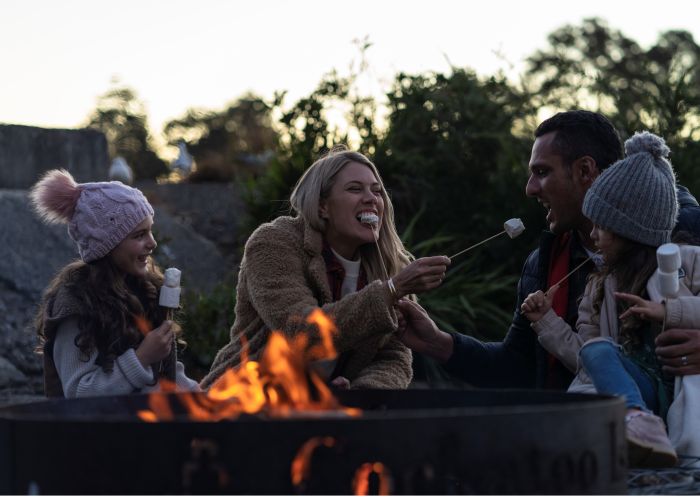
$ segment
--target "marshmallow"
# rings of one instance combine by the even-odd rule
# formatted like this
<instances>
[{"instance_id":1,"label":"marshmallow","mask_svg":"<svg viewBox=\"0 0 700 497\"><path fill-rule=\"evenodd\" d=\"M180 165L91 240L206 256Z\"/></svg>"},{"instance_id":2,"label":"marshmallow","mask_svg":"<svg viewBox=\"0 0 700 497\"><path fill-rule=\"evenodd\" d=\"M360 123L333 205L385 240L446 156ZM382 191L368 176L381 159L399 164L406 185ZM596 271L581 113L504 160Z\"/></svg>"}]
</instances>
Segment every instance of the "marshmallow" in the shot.
<instances>
[{"instance_id":1,"label":"marshmallow","mask_svg":"<svg viewBox=\"0 0 700 497\"><path fill-rule=\"evenodd\" d=\"M661 294L664 298L673 298L677 296L679 289L679 277L677 269L672 272L664 272L660 270L657 270L659 282L659 290Z\"/></svg>"},{"instance_id":2,"label":"marshmallow","mask_svg":"<svg viewBox=\"0 0 700 497\"><path fill-rule=\"evenodd\" d=\"M164 274L164 283L160 290L159 301L160 306L171 308L178 308L180 304L180 295L181 291L180 284L181 271L175 268L167 268Z\"/></svg>"},{"instance_id":3,"label":"marshmallow","mask_svg":"<svg viewBox=\"0 0 700 497\"><path fill-rule=\"evenodd\" d=\"M503 226L505 231L511 239L515 238L521 234L525 231L525 227L520 218L513 218L506 221Z\"/></svg>"},{"instance_id":4,"label":"marshmallow","mask_svg":"<svg viewBox=\"0 0 700 497\"><path fill-rule=\"evenodd\" d=\"M175 288L179 287L180 285L181 271L176 268L167 268L164 273L164 285L168 287Z\"/></svg>"},{"instance_id":5,"label":"marshmallow","mask_svg":"<svg viewBox=\"0 0 700 497\"><path fill-rule=\"evenodd\" d=\"M657 261L660 272L669 273L676 273L681 266L681 258L678 245L672 243L668 243L658 247L657 252Z\"/></svg>"},{"instance_id":6,"label":"marshmallow","mask_svg":"<svg viewBox=\"0 0 700 497\"><path fill-rule=\"evenodd\" d=\"M367 224L375 226L378 225L379 219L379 218L376 214L367 212L363 212L360 216L360 222L363 224Z\"/></svg>"}]
</instances>

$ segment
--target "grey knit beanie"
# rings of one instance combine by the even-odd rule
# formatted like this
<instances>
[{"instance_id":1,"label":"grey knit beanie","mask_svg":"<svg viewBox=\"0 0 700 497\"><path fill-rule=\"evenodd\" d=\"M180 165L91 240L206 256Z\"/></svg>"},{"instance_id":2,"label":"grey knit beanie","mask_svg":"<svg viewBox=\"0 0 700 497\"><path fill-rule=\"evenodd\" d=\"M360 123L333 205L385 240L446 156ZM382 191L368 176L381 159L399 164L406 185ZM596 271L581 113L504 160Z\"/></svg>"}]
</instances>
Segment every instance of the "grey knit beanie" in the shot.
<instances>
[{"instance_id":1,"label":"grey knit beanie","mask_svg":"<svg viewBox=\"0 0 700 497\"><path fill-rule=\"evenodd\" d=\"M661 137L648 132L637 133L625 142L626 157L606 169L595 181L586 194L583 205L583 212L591 221L605 229L631 240L655 247L670 242L671 233L676 223L678 211L674 171L668 159L670 150Z\"/></svg>"}]
</instances>

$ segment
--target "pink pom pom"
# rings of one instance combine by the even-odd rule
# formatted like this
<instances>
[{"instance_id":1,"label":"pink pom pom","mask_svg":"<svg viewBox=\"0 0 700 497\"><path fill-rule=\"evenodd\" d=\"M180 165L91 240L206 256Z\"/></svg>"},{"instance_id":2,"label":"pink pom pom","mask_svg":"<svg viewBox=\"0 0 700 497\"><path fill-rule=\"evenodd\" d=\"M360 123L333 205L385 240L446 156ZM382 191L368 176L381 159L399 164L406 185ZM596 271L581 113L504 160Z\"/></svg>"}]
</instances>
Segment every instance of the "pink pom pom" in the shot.
<instances>
[{"instance_id":1,"label":"pink pom pom","mask_svg":"<svg viewBox=\"0 0 700 497\"><path fill-rule=\"evenodd\" d=\"M51 223L68 223L71 219L74 213L81 190L71 175L68 171L55 169L48 172L33 186L30 192L30 198L35 209L42 219Z\"/></svg>"}]
</instances>

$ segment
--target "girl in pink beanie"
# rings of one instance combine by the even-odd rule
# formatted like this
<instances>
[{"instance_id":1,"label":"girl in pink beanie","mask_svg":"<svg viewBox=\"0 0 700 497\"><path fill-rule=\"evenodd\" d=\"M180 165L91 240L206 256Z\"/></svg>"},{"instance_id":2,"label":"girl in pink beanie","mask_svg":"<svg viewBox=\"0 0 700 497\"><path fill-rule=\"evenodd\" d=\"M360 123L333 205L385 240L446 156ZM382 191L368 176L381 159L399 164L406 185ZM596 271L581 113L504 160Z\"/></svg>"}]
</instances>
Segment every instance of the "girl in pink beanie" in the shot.
<instances>
[{"instance_id":1,"label":"girl in pink beanie","mask_svg":"<svg viewBox=\"0 0 700 497\"><path fill-rule=\"evenodd\" d=\"M36 321L39 343L38 350L44 357L45 395L52 397L71 397L124 394L158 390L160 377L175 378L180 389L198 390L197 382L186 377L183 364L174 359L174 322L165 319L165 309L158 305L158 290L163 282L163 275L150 257L157 245L152 233L154 210L140 191L116 181L78 184L66 170L51 170L31 189L30 199L38 214L48 223L67 223L69 235L77 243L80 259L69 264L60 271L45 291Z\"/></svg>"}]
</instances>

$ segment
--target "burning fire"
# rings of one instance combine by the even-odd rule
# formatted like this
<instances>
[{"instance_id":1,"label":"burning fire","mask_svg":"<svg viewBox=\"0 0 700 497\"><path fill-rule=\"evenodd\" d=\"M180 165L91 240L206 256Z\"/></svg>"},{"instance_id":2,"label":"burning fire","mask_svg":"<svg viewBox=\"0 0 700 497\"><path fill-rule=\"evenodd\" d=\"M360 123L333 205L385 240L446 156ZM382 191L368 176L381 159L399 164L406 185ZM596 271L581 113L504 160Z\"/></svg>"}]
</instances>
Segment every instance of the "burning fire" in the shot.
<instances>
[{"instance_id":1,"label":"burning fire","mask_svg":"<svg viewBox=\"0 0 700 497\"><path fill-rule=\"evenodd\" d=\"M332 338L337 329L331 320L320 309L316 309L305 319L308 324L317 326L320 334L319 343L309 346L309 335L304 332L288 339L280 332L272 332L259 362L248 360L247 354L242 353L242 361L237 369L229 369L216 381L206 393L183 392L175 398L184 408L189 419L200 421L216 421L235 418L241 414L264 413L273 416L286 416L299 411L339 411L351 416L359 416L360 410L341 407L324 380L309 366L312 361L333 358L337 355ZM138 415L143 421L152 422L174 420L176 410L171 406L169 397L155 393L149 396L149 410L138 411ZM161 380L161 391L175 391L172 383ZM243 346L244 353L248 346L244 341Z\"/></svg>"},{"instance_id":2,"label":"burning fire","mask_svg":"<svg viewBox=\"0 0 700 497\"><path fill-rule=\"evenodd\" d=\"M330 448L335 447L335 438L326 436L328 437L314 437L304 443L293 460L291 466L291 479L294 486L299 487L303 481L308 480L310 473L311 458L314 452L318 447L323 446Z\"/></svg>"},{"instance_id":3,"label":"burning fire","mask_svg":"<svg viewBox=\"0 0 700 497\"><path fill-rule=\"evenodd\" d=\"M364 463L356 472L353 481L353 487L354 495L368 495L370 488L370 476L376 475L378 487L377 491L377 495L389 495L391 491L391 476L387 467L378 461L373 463Z\"/></svg>"}]
</instances>

